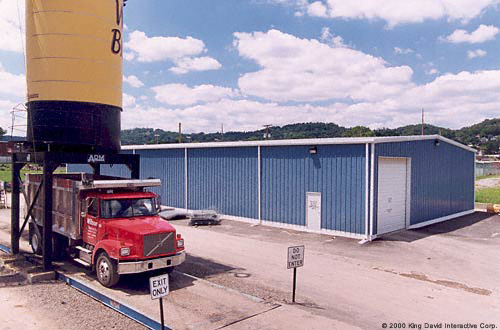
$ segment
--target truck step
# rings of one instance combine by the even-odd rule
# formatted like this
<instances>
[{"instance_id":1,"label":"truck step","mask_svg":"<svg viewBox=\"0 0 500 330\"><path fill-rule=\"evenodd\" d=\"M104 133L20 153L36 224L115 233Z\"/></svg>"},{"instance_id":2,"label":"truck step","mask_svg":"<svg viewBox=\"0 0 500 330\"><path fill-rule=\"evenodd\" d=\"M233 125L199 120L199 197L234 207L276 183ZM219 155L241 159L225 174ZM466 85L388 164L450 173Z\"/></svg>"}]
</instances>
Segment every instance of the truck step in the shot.
<instances>
[{"instance_id":1,"label":"truck step","mask_svg":"<svg viewBox=\"0 0 500 330\"><path fill-rule=\"evenodd\" d=\"M76 246L76 250L77 249L88 254L91 254L92 252L92 251L85 248L81 246Z\"/></svg>"},{"instance_id":2,"label":"truck step","mask_svg":"<svg viewBox=\"0 0 500 330\"><path fill-rule=\"evenodd\" d=\"M92 266L87 262L83 260L78 258L74 258L73 260L87 267L88 267Z\"/></svg>"}]
</instances>

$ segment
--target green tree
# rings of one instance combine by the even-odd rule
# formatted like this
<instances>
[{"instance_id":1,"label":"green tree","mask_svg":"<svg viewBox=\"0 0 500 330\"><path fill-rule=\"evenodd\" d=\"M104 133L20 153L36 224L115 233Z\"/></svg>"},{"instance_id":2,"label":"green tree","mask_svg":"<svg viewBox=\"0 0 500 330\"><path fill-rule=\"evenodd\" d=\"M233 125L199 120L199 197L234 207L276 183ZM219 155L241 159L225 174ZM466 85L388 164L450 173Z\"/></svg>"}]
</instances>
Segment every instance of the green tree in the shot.
<instances>
[{"instance_id":1,"label":"green tree","mask_svg":"<svg viewBox=\"0 0 500 330\"><path fill-rule=\"evenodd\" d=\"M345 137L368 137L375 136L375 134L370 128L363 126L356 126L347 130L344 134Z\"/></svg>"},{"instance_id":2,"label":"green tree","mask_svg":"<svg viewBox=\"0 0 500 330\"><path fill-rule=\"evenodd\" d=\"M0 126L0 136L3 136L8 132L6 131L2 128Z\"/></svg>"}]
</instances>

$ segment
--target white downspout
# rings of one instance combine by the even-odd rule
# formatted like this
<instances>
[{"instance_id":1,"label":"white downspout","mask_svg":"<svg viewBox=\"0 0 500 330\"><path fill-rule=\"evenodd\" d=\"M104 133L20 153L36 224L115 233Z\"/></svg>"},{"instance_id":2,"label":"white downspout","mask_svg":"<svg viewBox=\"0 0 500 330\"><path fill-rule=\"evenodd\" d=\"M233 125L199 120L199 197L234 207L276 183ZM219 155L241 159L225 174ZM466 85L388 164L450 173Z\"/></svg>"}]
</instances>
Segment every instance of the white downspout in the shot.
<instances>
[{"instance_id":1,"label":"white downspout","mask_svg":"<svg viewBox=\"0 0 500 330\"><path fill-rule=\"evenodd\" d=\"M258 149L258 216L259 224L262 225L262 217L261 200L262 180L261 182L262 177L261 158L261 147L259 144Z\"/></svg>"},{"instance_id":2,"label":"white downspout","mask_svg":"<svg viewBox=\"0 0 500 330\"><path fill-rule=\"evenodd\" d=\"M365 149L365 238L368 242L370 237L369 224L369 219L370 215L369 208L370 202L369 204L370 192L370 175L369 168L370 160L369 145L367 142Z\"/></svg>"},{"instance_id":3,"label":"white downspout","mask_svg":"<svg viewBox=\"0 0 500 330\"><path fill-rule=\"evenodd\" d=\"M188 150L189 149L185 148L185 162L184 166L185 176L185 183L184 181L185 189L185 197L184 195L185 201L185 211L188 212Z\"/></svg>"},{"instance_id":4,"label":"white downspout","mask_svg":"<svg viewBox=\"0 0 500 330\"><path fill-rule=\"evenodd\" d=\"M373 240L374 231L373 233L374 223L374 211L375 213L374 204L374 198L375 190L374 192L375 186L374 188L375 178L375 148L376 144L372 142L371 159L371 167L370 188L370 207L371 211L370 216L370 233L369 240Z\"/></svg>"}]
</instances>

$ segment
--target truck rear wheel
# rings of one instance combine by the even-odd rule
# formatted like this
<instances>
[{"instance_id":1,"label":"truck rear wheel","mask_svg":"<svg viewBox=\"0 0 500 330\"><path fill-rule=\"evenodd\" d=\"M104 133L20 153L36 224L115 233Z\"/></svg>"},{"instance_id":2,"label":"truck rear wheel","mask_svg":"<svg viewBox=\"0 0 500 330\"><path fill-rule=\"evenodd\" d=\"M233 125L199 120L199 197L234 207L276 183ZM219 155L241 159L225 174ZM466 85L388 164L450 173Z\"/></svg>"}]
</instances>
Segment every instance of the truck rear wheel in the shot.
<instances>
[{"instance_id":1,"label":"truck rear wheel","mask_svg":"<svg viewBox=\"0 0 500 330\"><path fill-rule=\"evenodd\" d=\"M119 280L119 275L117 271L117 263L112 259L105 252L101 252L98 257L96 264L96 272L98 281L105 287L111 287L117 284Z\"/></svg>"},{"instance_id":2,"label":"truck rear wheel","mask_svg":"<svg viewBox=\"0 0 500 330\"><path fill-rule=\"evenodd\" d=\"M30 224L29 231L29 242L31 246L32 250L34 254L41 255L42 253L42 245L41 247L42 241L40 231L34 224Z\"/></svg>"}]
</instances>

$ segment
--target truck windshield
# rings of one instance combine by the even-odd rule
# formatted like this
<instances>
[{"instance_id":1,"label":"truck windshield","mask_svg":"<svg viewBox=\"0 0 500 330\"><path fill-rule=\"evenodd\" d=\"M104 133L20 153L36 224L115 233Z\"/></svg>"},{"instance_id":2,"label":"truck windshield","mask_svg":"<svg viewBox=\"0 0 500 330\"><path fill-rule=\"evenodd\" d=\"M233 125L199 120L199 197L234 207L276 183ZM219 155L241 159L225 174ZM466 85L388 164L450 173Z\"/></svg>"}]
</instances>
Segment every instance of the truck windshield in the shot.
<instances>
[{"instance_id":1,"label":"truck windshield","mask_svg":"<svg viewBox=\"0 0 500 330\"><path fill-rule=\"evenodd\" d=\"M157 214L155 206L155 202L153 198L142 198L138 199L124 199L102 200L101 205L101 218L125 218L139 216L148 216Z\"/></svg>"}]
</instances>

